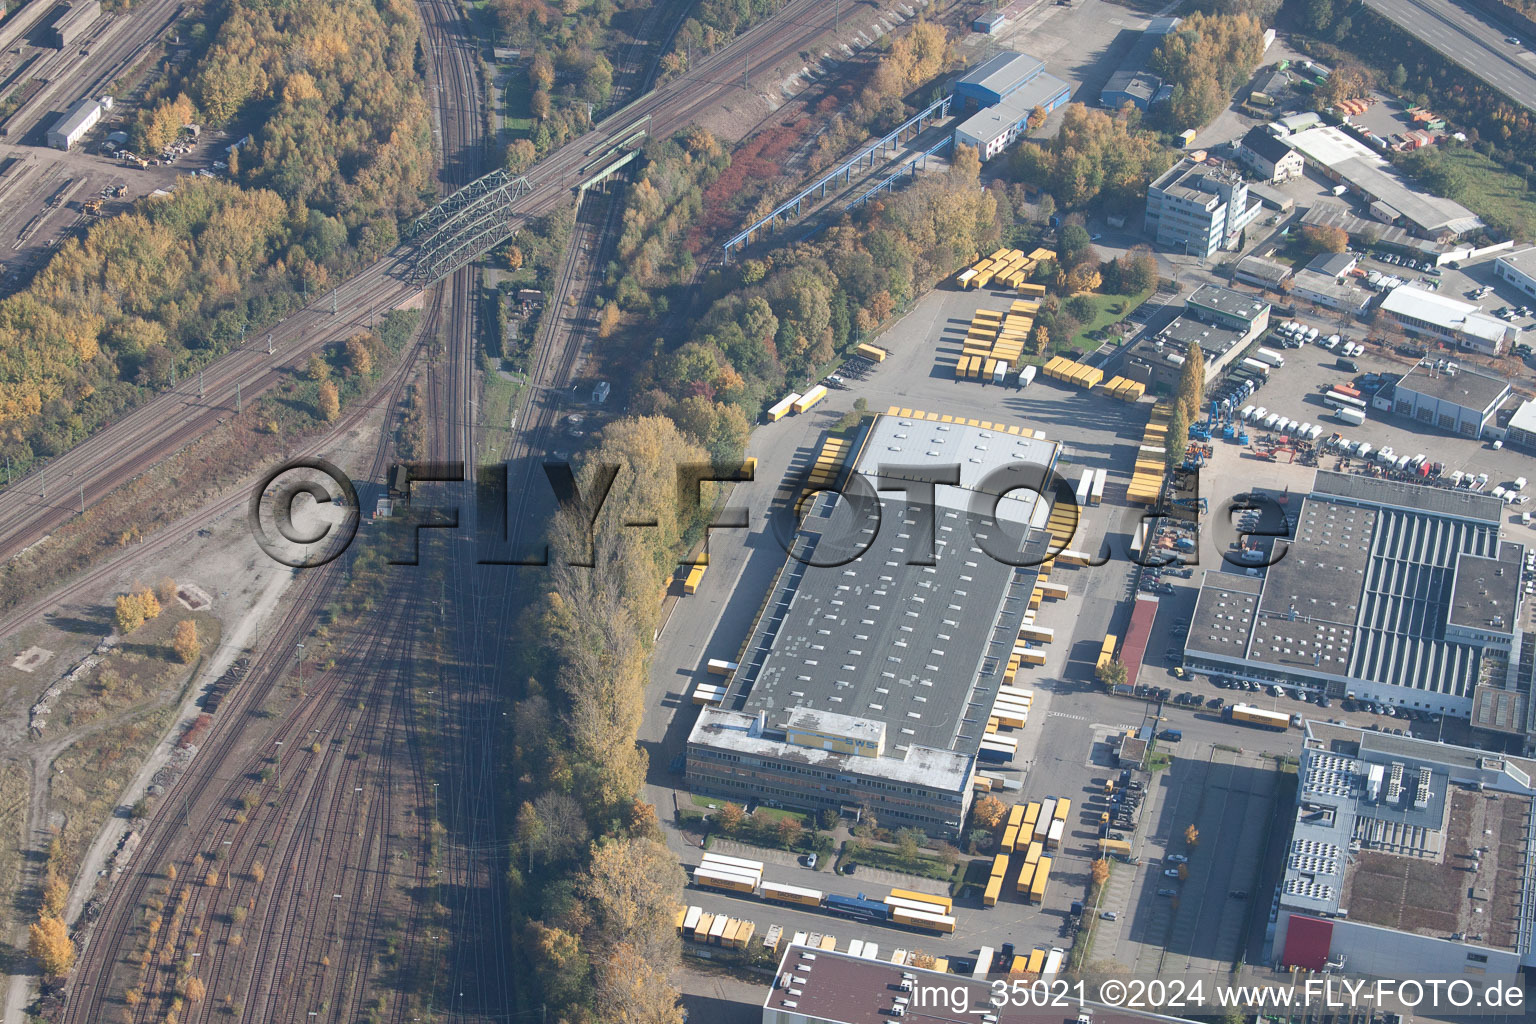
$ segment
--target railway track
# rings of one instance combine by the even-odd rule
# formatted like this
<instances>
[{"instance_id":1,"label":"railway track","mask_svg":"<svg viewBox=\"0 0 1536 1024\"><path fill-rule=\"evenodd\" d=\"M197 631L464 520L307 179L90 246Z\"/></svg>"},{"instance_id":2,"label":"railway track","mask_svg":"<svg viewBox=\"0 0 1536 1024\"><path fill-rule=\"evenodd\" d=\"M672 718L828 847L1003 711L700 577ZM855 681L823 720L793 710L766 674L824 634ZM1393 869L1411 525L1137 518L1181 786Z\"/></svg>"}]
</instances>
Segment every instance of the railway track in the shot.
<instances>
[{"instance_id":1,"label":"railway track","mask_svg":"<svg viewBox=\"0 0 1536 1024\"><path fill-rule=\"evenodd\" d=\"M8 558L37 541L73 515L82 490L87 504L122 485L211 428L233 409L237 379L245 396L252 399L274 386L316 350L365 325L371 311L395 308L421 288L401 278L402 247L375 262L323 297L271 328L274 353L269 355L260 334L205 368L201 398L195 381L182 384L154 398L0 494L0 558ZM611 114L593 132L552 152L529 176L534 189L522 199L518 217L525 222L567 203L594 140L650 115L652 134L669 134L744 85L736 70L750 53L752 67L772 67L795 56L833 29L834 13L816 0L791 0L775 15L697 63L693 69ZM449 63L469 60L468 54L457 54ZM424 11L446 0L427 0ZM479 104L479 90L468 91ZM53 490L43 487L43 473Z\"/></svg>"}]
</instances>

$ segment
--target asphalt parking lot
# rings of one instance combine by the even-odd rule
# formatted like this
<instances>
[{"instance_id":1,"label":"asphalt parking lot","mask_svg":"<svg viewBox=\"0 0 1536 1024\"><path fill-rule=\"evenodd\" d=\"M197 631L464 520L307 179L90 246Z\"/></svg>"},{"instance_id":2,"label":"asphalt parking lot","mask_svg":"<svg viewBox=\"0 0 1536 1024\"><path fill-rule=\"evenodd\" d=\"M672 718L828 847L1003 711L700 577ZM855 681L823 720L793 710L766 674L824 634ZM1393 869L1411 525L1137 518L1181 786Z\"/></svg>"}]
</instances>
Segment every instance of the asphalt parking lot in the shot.
<instances>
[{"instance_id":1,"label":"asphalt parking lot","mask_svg":"<svg viewBox=\"0 0 1536 1024\"><path fill-rule=\"evenodd\" d=\"M1169 768L1153 775L1144 811L1139 865L1116 863L1100 910L1118 914L1113 922L1095 914L1085 922L1094 929L1092 960L1112 959L1144 975L1192 969L1225 969L1241 956L1251 907L1267 898L1257 890L1268 825L1274 814L1274 800L1281 777L1272 758L1186 741L1172 746L1175 756ZM1184 831L1192 824L1199 832L1196 845L1187 844Z\"/></svg>"}]
</instances>

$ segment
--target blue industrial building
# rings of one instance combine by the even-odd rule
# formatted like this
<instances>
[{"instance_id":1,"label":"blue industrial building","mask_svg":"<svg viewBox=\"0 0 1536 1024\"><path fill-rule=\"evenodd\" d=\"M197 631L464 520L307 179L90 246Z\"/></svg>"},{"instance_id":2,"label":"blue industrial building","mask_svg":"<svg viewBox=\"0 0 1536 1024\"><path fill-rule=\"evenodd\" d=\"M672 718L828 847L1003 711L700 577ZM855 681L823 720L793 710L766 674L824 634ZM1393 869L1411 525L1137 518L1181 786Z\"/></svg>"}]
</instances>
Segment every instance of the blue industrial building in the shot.
<instances>
[{"instance_id":1,"label":"blue industrial building","mask_svg":"<svg viewBox=\"0 0 1536 1024\"><path fill-rule=\"evenodd\" d=\"M1048 113L1070 101L1072 87L1059 78L1044 72L1044 63L1036 58L1013 51L1006 51L991 58L958 80L952 92L952 107L963 119L955 128L955 142L975 148L984 162L1004 150L1026 131L1028 118L1037 107Z\"/></svg>"},{"instance_id":2,"label":"blue industrial building","mask_svg":"<svg viewBox=\"0 0 1536 1024\"><path fill-rule=\"evenodd\" d=\"M1045 64L1038 59L1013 51L1003 51L989 59L956 81L952 92L954 109L960 114L965 115L1001 103L1043 72Z\"/></svg>"}]
</instances>

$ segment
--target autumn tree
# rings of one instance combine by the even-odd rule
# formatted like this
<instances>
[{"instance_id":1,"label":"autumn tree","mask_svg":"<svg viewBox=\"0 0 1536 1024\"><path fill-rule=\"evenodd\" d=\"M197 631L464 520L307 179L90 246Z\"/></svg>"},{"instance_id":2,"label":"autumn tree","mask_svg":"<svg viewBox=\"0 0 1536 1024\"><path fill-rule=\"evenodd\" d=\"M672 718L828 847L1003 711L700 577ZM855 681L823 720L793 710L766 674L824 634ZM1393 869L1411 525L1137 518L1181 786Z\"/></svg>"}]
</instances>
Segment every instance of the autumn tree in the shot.
<instances>
[{"instance_id":1,"label":"autumn tree","mask_svg":"<svg viewBox=\"0 0 1536 1024\"><path fill-rule=\"evenodd\" d=\"M65 922L58 916L44 916L29 927L29 937L28 952L38 963L44 975L51 977L62 977L67 975L73 966L76 951Z\"/></svg>"},{"instance_id":2,"label":"autumn tree","mask_svg":"<svg viewBox=\"0 0 1536 1024\"><path fill-rule=\"evenodd\" d=\"M348 338L345 344L345 352L348 365L352 371L364 377L371 376L373 367L372 354L369 347L366 335L358 334Z\"/></svg>"},{"instance_id":3,"label":"autumn tree","mask_svg":"<svg viewBox=\"0 0 1536 1024\"><path fill-rule=\"evenodd\" d=\"M141 606L135 597L131 595L119 595L116 600L115 624L118 632L122 634L128 634L138 629L145 622Z\"/></svg>"},{"instance_id":4,"label":"autumn tree","mask_svg":"<svg viewBox=\"0 0 1536 1024\"><path fill-rule=\"evenodd\" d=\"M317 393L317 413L326 423L333 423L339 418L340 412L339 392L336 385L330 381L326 381L319 386Z\"/></svg>"},{"instance_id":5,"label":"autumn tree","mask_svg":"<svg viewBox=\"0 0 1536 1024\"><path fill-rule=\"evenodd\" d=\"M305 373L310 380L317 382L326 382L330 380L331 374L329 365L320 352L312 352L307 362Z\"/></svg>"},{"instance_id":6,"label":"autumn tree","mask_svg":"<svg viewBox=\"0 0 1536 1024\"><path fill-rule=\"evenodd\" d=\"M1187 423L1199 418L1204 406L1205 363L1202 350L1198 342L1191 342L1186 351L1177 391L1179 405L1185 413Z\"/></svg>"},{"instance_id":7,"label":"autumn tree","mask_svg":"<svg viewBox=\"0 0 1536 1024\"><path fill-rule=\"evenodd\" d=\"M157 617L161 612L161 606L153 591L145 587L132 593L119 596L116 601L115 617L118 630L122 633L130 633L142 626L145 621Z\"/></svg>"},{"instance_id":8,"label":"autumn tree","mask_svg":"<svg viewBox=\"0 0 1536 1024\"><path fill-rule=\"evenodd\" d=\"M1119 294L1134 295L1150 289L1156 285L1158 277L1158 268L1155 257L1148 247L1138 246L1105 265L1103 276L1106 290Z\"/></svg>"},{"instance_id":9,"label":"autumn tree","mask_svg":"<svg viewBox=\"0 0 1536 1024\"><path fill-rule=\"evenodd\" d=\"M611 1024L680 1024L687 1019L680 1000L680 991L671 983L669 967L650 958L642 948L626 942L614 943L605 957L597 961L594 999L600 1019Z\"/></svg>"},{"instance_id":10,"label":"autumn tree","mask_svg":"<svg viewBox=\"0 0 1536 1024\"><path fill-rule=\"evenodd\" d=\"M1046 324L1037 322L1031 333L1031 342L1035 356L1043 356L1049 351L1050 343L1050 333Z\"/></svg>"},{"instance_id":11,"label":"autumn tree","mask_svg":"<svg viewBox=\"0 0 1536 1024\"><path fill-rule=\"evenodd\" d=\"M1335 225L1304 225L1301 230L1301 239L1304 249L1308 254L1329 253L1341 253L1348 247L1349 237L1345 230Z\"/></svg>"},{"instance_id":12,"label":"autumn tree","mask_svg":"<svg viewBox=\"0 0 1536 1024\"><path fill-rule=\"evenodd\" d=\"M656 967L667 970L677 957L674 926L676 898L687 880L677 861L664 844L645 838L616 838L603 841L593 848L590 864L577 886L592 920L590 933L610 947L627 946Z\"/></svg>"},{"instance_id":13,"label":"autumn tree","mask_svg":"<svg viewBox=\"0 0 1536 1024\"><path fill-rule=\"evenodd\" d=\"M1170 471L1182 463L1186 455L1189 442L1189 419L1181 402L1175 404L1170 420L1165 442L1165 466Z\"/></svg>"},{"instance_id":14,"label":"autumn tree","mask_svg":"<svg viewBox=\"0 0 1536 1024\"><path fill-rule=\"evenodd\" d=\"M1048 119L1048 115L1043 106L1037 105L1031 109L1026 122L1028 128L1033 131L1038 129L1044 125Z\"/></svg>"},{"instance_id":15,"label":"autumn tree","mask_svg":"<svg viewBox=\"0 0 1536 1024\"><path fill-rule=\"evenodd\" d=\"M1187 845L1192 848L1197 846L1199 841L1199 832L1194 824L1189 824L1184 831L1184 838Z\"/></svg>"},{"instance_id":16,"label":"autumn tree","mask_svg":"<svg viewBox=\"0 0 1536 1024\"><path fill-rule=\"evenodd\" d=\"M1128 671L1124 663L1117 659L1111 659L1102 665L1095 666L1095 675L1106 687L1111 689L1125 684L1128 675Z\"/></svg>"},{"instance_id":17,"label":"autumn tree","mask_svg":"<svg viewBox=\"0 0 1536 1024\"><path fill-rule=\"evenodd\" d=\"M603 308L597 324L597 336L604 339L611 337L618 326L620 321L620 310L616 303L609 301Z\"/></svg>"},{"instance_id":18,"label":"autumn tree","mask_svg":"<svg viewBox=\"0 0 1536 1024\"><path fill-rule=\"evenodd\" d=\"M973 823L980 827L988 829L995 829L1004 818L1008 809L996 798L990 795L984 795L973 805L972 814Z\"/></svg>"},{"instance_id":19,"label":"autumn tree","mask_svg":"<svg viewBox=\"0 0 1536 1024\"><path fill-rule=\"evenodd\" d=\"M194 1005L206 997L206 986L200 978L194 976L187 979L184 989L183 995L188 1005Z\"/></svg>"},{"instance_id":20,"label":"autumn tree","mask_svg":"<svg viewBox=\"0 0 1536 1024\"><path fill-rule=\"evenodd\" d=\"M170 605L177 597L177 585L175 580L165 576L155 584L154 593L157 600L162 607Z\"/></svg>"},{"instance_id":21,"label":"autumn tree","mask_svg":"<svg viewBox=\"0 0 1536 1024\"><path fill-rule=\"evenodd\" d=\"M195 621L189 618L179 621L174 630L171 646L178 658L185 664L191 664L200 655L202 648L198 634Z\"/></svg>"},{"instance_id":22,"label":"autumn tree","mask_svg":"<svg viewBox=\"0 0 1536 1024\"><path fill-rule=\"evenodd\" d=\"M545 864L561 862L577 854L587 843L590 833L580 804L569 794L557 791L548 791L521 805L516 820L516 840L526 850L528 867L531 872L535 862Z\"/></svg>"},{"instance_id":23,"label":"autumn tree","mask_svg":"<svg viewBox=\"0 0 1536 1024\"><path fill-rule=\"evenodd\" d=\"M1095 885L1103 885L1108 879L1110 875L1110 866L1108 860L1102 857L1094 860L1091 865L1091 876L1092 880Z\"/></svg>"}]
</instances>

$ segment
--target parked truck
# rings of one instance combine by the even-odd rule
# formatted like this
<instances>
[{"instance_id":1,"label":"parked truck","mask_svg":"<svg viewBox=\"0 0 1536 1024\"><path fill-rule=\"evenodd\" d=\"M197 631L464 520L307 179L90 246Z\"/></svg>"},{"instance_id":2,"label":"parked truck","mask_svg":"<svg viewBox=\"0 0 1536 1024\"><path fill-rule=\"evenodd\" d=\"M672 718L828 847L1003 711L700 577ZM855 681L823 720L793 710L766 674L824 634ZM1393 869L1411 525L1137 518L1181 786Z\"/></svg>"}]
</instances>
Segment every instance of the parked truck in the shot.
<instances>
[{"instance_id":1,"label":"parked truck","mask_svg":"<svg viewBox=\"0 0 1536 1024\"><path fill-rule=\"evenodd\" d=\"M1252 358L1267 364L1272 367L1277 368L1284 366L1284 359L1281 354L1271 349L1264 347L1259 347L1252 353Z\"/></svg>"},{"instance_id":2,"label":"parked truck","mask_svg":"<svg viewBox=\"0 0 1536 1024\"><path fill-rule=\"evenodd\" d=\"M1341 407L1334 410L1334 417L1341 422L1356 426L1362 425L1365 421L1366 417L1364 412L1355 408Z\"/></svg>"}]
</instances>

